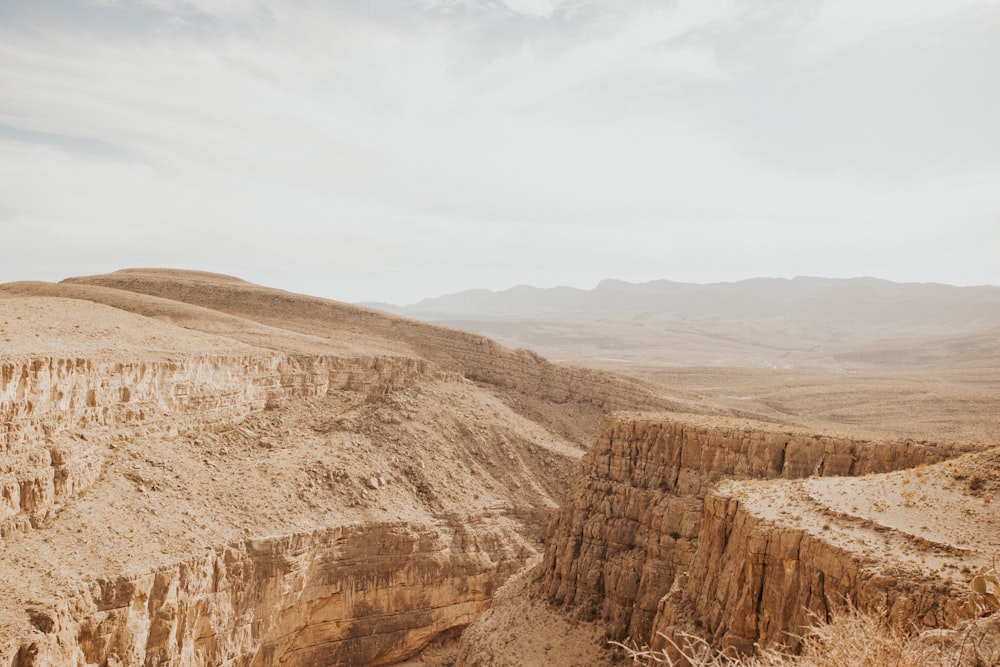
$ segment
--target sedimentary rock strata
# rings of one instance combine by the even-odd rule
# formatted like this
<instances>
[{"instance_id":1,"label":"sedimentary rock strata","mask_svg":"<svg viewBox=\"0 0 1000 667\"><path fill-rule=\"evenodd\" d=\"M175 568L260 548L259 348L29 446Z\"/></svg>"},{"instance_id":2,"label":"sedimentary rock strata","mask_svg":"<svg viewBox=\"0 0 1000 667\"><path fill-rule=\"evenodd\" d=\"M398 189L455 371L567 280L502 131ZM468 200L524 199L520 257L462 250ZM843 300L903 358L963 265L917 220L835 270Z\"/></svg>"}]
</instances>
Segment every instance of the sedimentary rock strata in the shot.
<instances>
[{"instance_id":1,"label":"sedimentary rock strata","mask_svg":"<svg viewBox=\"0 0 1000 667\"><path fill-rule=\"evenodd\" d=\"M769 493L757 488L748 498L738 484L727 483L706 497L697 550L674 587L661 601L650 630L653 646L659 646L678 629L698 632L724 648L732 647L746 654L759 645L798 646L804 629L819 620L830 620L833 612L851 609L883 615L900 627L921 629L954 627L958 622L977 616L975 608L968 604L968 586L956 578L936 576L917 567L907 567L897 551L889 558L876 557L876 552L858 548L866 538L879 537L879 552L909 547L919 557L943 558L962 564L962 555L913 542L901 535L840 523L803 499L795 497L796 484L780 484ZM776 517L774 509L779 503L782 508Z\"/></svg>"},{"instance_id":2,"label":"sedimentary rock strata","mask_svg":"<svg viewBox=\"0 0 1000 667\"><path fill-rule=\"evenodd\" d=\"M151 431L174 432L196 423L202 427L235 422L279 399L323 396L333 389L369 394L390 391L431 370L429 363L411 358L364 358L300 357L261 354L240 357L190 356L170 361L96 362L80 358L38 358L0 364L0 536L44 522L52 509L84 492L100 474L102 453L97 439L114 430L120 437L139 428L144 435ZM105 433L84 435L96 429Z\"/></svg>"},{"instance_id":3,"label":"sedimentary rock strata","mask_svg":"<svg viewBox=\"0 0 1000 667\"><path fill-rule=\"evenodd\" d=\"M32 608L33 633L21 644L11 664L15 667L86 664L265 665L387 665L409 656L445 629L469 624L489 603L494 587L521 565L527 551L512 525L481 516L479 523L493 523L488 531L471 531L467 526L395 524L348 525L304 534L248 539L219 547L174 565L148 572L95 580L75 591L56 608Z\"/></svg>"},{"instance_id":4,"label":"sedimentary rock strata","mask_svg":"<svg viewBox=\"0 0 1000 667\"><path fill-rule=\"evenodd\" d=\"M585 457L572 494L547 531L543 587L552 600L567 605L586 617L603 619L612 638L647 641L676 625L698 629L726 644L745 649L768 639L783 640L806 624L810 612L826 614L829 606L853 601L866 608L881 604L908 618L925 618L933 625L944 625L960 617L959 604L949 604L953 591L939 582L888 585L887 572L827 543L822 535L807 535L780 520L762 521L714 484L725 479L784 479L881 473L940 461L959 454L964 447L910 442L878 442L796 432L764 423L665 415L617 415L607 420L594 447Z\"/></svg>"},{"instance_id":5,"label":"sedimentary rock strata","mask_svg":"<svg viewBox=\"0 0 1000 667\"><path fill-rule=\"evenodd\" d=\"M610 409L675 409L682 404L651 385L602 372L552 364L529 352L507 350L481 337L212 275L141 270L54 284L0 285L0 427L0 661L18 667L53 665L389 665L413 655L436 637L465 627L489 605L493 591L546 543L539 584L548 598L592 622L574 636L658 641L684 629L741 652L769 642L790 645L812 617L828 617L839 605L885 611L896 623L946 629L987 609L965 589L968 578L999 548L1000 528L989 504L1000 494L997 462L958 444L872 440L817 434L766 423L674 413L623 413L605 418L595 445L584 454L603 415ZM466 659L487 653L467 645Z\"/></svg>"},{"instance_id":6,"label":"sedimentary rock strata","mask_svg":"<svg viewBox=\"0 0 1000 667\"><path fill-rule=\"evenodd\" d=\"M308 334L351 333L405 343L418 356L432 361L443 369L459 372L470 379L513 390L559 404L581 401L595 405L603 410L677 408L677 404L641 381L592 369L553 364L528 350L509 350L485 337L330 301L305 297L245 283L209 281L174 274L166 281L158 272L147 270L126 270L104 275L69 279L61 289L98 286L168 299Z\"/></svg>"},{"instance_id":7,"label":"sedimentary rock strata","mask_svg":"<svg viewBox=\"0 0 1000 667\"><path fill-rule=\"evenodd\" d=\"M530 353L507 351L485 339L214 276L158 275L160 297L97 285L14 284L0 288L1 334L10 345L0 350L0 611L0 663L16 665L323 665L387 665L413 654L441 633L465 626L488 605L493 590L539 549L543 523L564 492L566 479L582 454L582 433L607 407L668 405L647 386L608 374L554 366ZM210 309L225 303L233 313Z\"/></svg>"}]
</instances>

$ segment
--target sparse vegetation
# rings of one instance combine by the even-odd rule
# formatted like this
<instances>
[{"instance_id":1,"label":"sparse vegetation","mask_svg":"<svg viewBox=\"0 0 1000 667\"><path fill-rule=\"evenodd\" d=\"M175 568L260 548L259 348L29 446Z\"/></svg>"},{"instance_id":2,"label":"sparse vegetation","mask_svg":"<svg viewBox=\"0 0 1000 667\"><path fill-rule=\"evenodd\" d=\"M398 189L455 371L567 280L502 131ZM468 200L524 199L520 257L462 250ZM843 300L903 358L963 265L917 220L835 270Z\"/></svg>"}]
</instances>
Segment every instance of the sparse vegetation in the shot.
<instances>
[{"instance_id":1,"label":"sparse vegetation","mask_svg":"<svg viewBox=\"0 0 1000 667\"><path fill-rule=\"evenodd\" d=\"M969 477L968 482L968 487L971 492L975 492L979 491L983 489L986 483L986 478L980 475L976 474Z\"/></svg>"},{"instance_id":2,"label":"sparse vegetation","mask_svg":"<svg viewBox=\"0 0 1000 667\"><path fill-rule=\"evenodd\" d=\"M938 631L921 634L909 634L888 624L883 616L850 610L837 615L829 622L822 622L810 629L803 638L802 651L797 656L780 649L765 649L752 656L737 656L717 649L701 638L687 634L680 634L676 641L665 637L669 645L663 650L652 650L611 641L638 665L652 667L656 665L702 667L926 667L944 665L978 667L993 664L991 655L984 659L980 651L970 645L970 634L956 635L954 641L944 641Z\"/></svg>"},{"instance_id":3,"label":"sparse vegetation","mask_svg":"<svg viewBox=\"0 0 1000 667\"><path fill-rule=\"evenodd\" d=\"M820 622L804 635L800 654L792 654L781 648L767 648L752 656L743 656L720 650L702 638L688 633L680 633L674 638L659 634L666 642L666 648L654 650L626 643L608 642L620 649L637 665L648 667L663 665L670 667L916 667L951 665L957 667L984 667L997 664L1000 659L1000 645L983 648L982 633L975 633L975 626L971 625L962 633L949 634L936 629L923 633L909 632L889 624L884 615L849 609L834 615L830 622ZM988 616L1000 610L1000 576L994 563L993 567L981 569L970 578L969 586L972 596L968 601L974 614ZM968 568L963 568L963 574L973 574Z\"/></svg>"},{"instance_id":4,"label":"sparse vegetation","mask_svg":"<svg viewBox=\"0 0 1000 667\"><path fill-rule=\"evenodd\" d=\"M970 589L975 595L972 601L979 613L990 613L1000 610L1000 576L995 568L983 569L973 577L970 583Z\"/></svg>"}]
</instances>

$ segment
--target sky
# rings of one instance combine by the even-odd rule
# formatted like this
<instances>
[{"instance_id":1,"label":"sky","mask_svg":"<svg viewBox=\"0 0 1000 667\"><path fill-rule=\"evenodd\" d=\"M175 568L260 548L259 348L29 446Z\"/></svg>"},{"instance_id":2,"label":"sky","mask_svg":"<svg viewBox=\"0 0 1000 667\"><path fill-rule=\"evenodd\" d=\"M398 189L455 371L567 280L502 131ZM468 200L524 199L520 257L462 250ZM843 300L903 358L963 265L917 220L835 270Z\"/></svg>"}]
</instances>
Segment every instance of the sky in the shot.
<instances>
[{"instance_id":1,"label":"sky","mask_svg":"<svg viewBox=\"0 0 1000 667\"><path fill-rule=\"evenodd\" d=\"M502 289L515 285L594 287L602 279L716 282L763 276L879 277L897 281L1000 285L1000 0L288 0L0 0L0 281L53 280L139 266L188 268L231 274L258 283L341 300L404 303L472 288Z\"/></svg>"}]
</instances>

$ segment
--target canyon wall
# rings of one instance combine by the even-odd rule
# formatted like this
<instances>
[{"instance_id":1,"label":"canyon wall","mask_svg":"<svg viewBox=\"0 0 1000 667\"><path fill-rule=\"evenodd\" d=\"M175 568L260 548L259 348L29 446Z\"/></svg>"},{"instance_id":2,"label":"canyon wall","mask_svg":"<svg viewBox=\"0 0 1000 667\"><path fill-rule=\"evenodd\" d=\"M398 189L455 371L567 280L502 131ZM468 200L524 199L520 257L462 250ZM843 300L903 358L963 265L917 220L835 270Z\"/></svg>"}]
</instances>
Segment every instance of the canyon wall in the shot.
<instances>
[{"instance_id":1,"label":"canyon wall","mask_svg":"<svg viewBox=\"0 0 1000 667\"><path fill-rule=\"evenodd\" d=\"M487 338L473 334L405 320L399 328L411 338L410 343L443 367L459 372L471 380L508 389L557 404L581 402L593 405L603 412L616 410L677 409L680 404L664 397L641 380L608 372L582 367L554 364L528 349L510 350Z\"/></svg>"},{"instance_id":2,"label":"canyon wall","mask_svg":"<svg viewBox=\"0 0 1000 667\"><path fill-rule=\"evenodd\" d=\"M570 605L587 618L604 620L611 638L648 641L654 633L677 621L693 598L716 626L737 627L732 617L763 600L756 579L736 576L746 565L746 556L731 550L735 510L707 492L721 479L796 478L830 475L856 475L885 472L943 460L958 453L954 447L908 442L878 442L786 431L772 425L714 418L714 424L696 416L622 415L608 417L594 446L585 457L571 497L548 527L542 586L554 602ZM795 610L801 602L809 610L817 605L805 592L803 598L778 603L785 581L769 579L765 594L774 620L768 625L753 624L753 632L733 631L734 645L760 639L765 631L776 633L793 628L802 618ZM685 590L704 591L703 596L674 591L675 605L668 613L660 603L676 583ZM830 579L838 582L829 592L849 591L859 580L829 572ZM773 537L767 558L782 560L781 550L796 540ZM733 587L715 604L717 586ZM746 538L760 539L760 531L747 525ZM747 553L762 554L761 550L751 545Z\"/></svg>"},{"instance_id":3,"label":"canyon wall","mask_svg":"<svg viewBox=\"0 0 1000 667\"><path fill-rule=\"evenodd\" d=\"M601 410L672 405L645 384L599 371L556 366L527 351L508 351L487 339L322 300L253 288L220 284L176 287L152 282L146 292L160 299L95 286L21 286L34 296L52 295L108 304L155 320L173 322L254 345L259 351L223 354L144 353L141 344L122 351L111 341L102 354L0 358L0 544L46 543L45 529L60 532L76 504L89 502L140 466L160 481L155 489L144 476L123 488L144 498L153 491L172 502L188 502L182 466L159 467L160 457L144 458L143 445L164 436L179 447L187 446L186 434L236 424L254 412L274 407L277 422L298 400L324 396L339 390L377 397L425 378L458 384L456 391L480 391L473 383L488 386L491 401L504 402L541 426L531 437L547 442L566 434L568 445L588 439ZM226 544L189 558L189 549L146 570L118 576L114 557L109 557L104 573L75 593L59 589L51 599L21 590L2 605L0 661L16 665L391 665L425 646L436 634L468 623L488 605L493 590L535 550L516 515L474 516L433 509L441 504L432 493L416 488L413 507L397 510L393 498L407 488L404 481L381 494L385 481L366 467L379 458L398 458L397 443L369 442L370 429L342 443L339 435L325 438L337 448L365 449L359 466L367 475L360 490L353 479L324 478L323 496L336 495L338 484L351 485L353 503L331 505L332 523L319 523L312 533L309 522L291 517L281 534L231 542L240 530L225 534ZM189 452L207 470L229 453L211 437L204 451ZM292 456L280 448L258 456L255 465L291 464ZM493 412L485 399L469 413L453 416L471 422ZM76 578L59 580L58 564L41 578L74 590ZM447 415L435 418L429 438L449 434ZM420 450L409 452L413 477L419 480ZM180 349L199 349L174 330ZM579 451L559 443L554 452L569 456ZM294 488L309 504L312 487ZM90 543L101 538L82 529ZM160 331L142 332L153 341Z\"/></svg>"},{"instance_id":4,"label":"canyon wall","mask_svg":"<svg viewBox=\"0 0 1000 667\"><path fill-rule=\"evenodd\" d=\"M12 659L11 667L40 667L44 665L223 665L309 667L328 665L387 665L410 657L442 631L468 624L489 605L494 587L521 566L528 554L515 530L495 517L481 517L478 526L442 523L426 526L398 523L348 525L305 534L257 538L221 546L205 554L156 571L92 582L58 607L32 610L33 633Z\"/></svg>"},{"instance_id":5,"label":"canyon wall","mask_svg":"<svg viewBox=\"0 0 1000 667\"><path fill-rule=\"evenodd\" d=\"M358 509L355 523L320 527L313 531L247 537L151 569L103 576L64 590L32 590L31 595L3 601L6 617L0 620L0 663L17 667L68 665L244 665L248 667L393 664L416 653L441 633L467 625L489 605L494 589L536 552L519 520L499 508L433 518L425 511L394 521L384 513L368 521ZM314 397L341 391L375 398L423 380L456 382L465 390L477 390L469 381L426 360L404 356L308 356L265 352L246 355L195 355L140 361L64 358L5 358L0 366L0 546L43 536L99 479L111 456L131 443L238 423L251 413Z\"/></svg>"},{"instance_id":6,"label":"canyon wall","mask_svg":"<svg viewBox=\"0 0 1000 667\"><path fill-rule=\"evenodd\" d=\"M439 633L468 624L489 605L493 590L536 551L523 537L523 525L498 510L481 514L394 522L381 520L322 528L312 532L246 538L158 569L93 580L74 591L62 591L47 601L42 590L28 611L31 627L10 638L1 661L14 667L61 665L244 665L248 666L390 665L418 652ZM0 521L4 541L49 526L58 512L98 480L104 460L122 440L240 422L248 414L289 399L316 397L340 390L373 396L389 393L421 378L462 380L428 362L406 357L308 357L266 353L248 356L200 356L132 363L47 358L5 362L0 367L0 419L3 425L0 460L3 505Z\"/></svg>"},{"instance_id":7,"label":"canyon wall","mask_svg":"<svg viewBox=\"0 0 1000 667\"><path fill-rule=\"evenodd\" d=\"M20 441L44 438L58 429L126 425L140 421L154 422L183 413L196 413L198 421L213 423L232 420L264 407L269 400L285 397L323 396L332 388L369 393L389 391L430 372L432 366L424 360L404 357L311 357L280 354L263 354L231 357L193 355L167 361L124 362L104 362L81 359L40 358L0 363L0 453L16 450Z\"/></svg>"},{"instance_id":8,"label":"canyon wall","mask_svg":"<svg viewBox=\"0 0 1000 667\"><path fill-rule=\"evenodd\" d=\"M304 296L244 283L207 279L184 272L169 272L168 278L161 272L137 269L120 271L110 274L69 279L51 288L54 295L73 296L73 290L92 290L96 287L111 288L104 292L86 291L86 298L150 316L175 316L178 302L268 325L311 335L356 334L375 342L388 340L405 342L418 357L429 360L443 369L460 373L472 380L514 391L543 401L557 403L581 402L603 410L677 409L679 404L665 398L641 380L593 369L554 364L528 350L510 350L483 336L438 326L334 301ZM136 302L134 294L147 295L156 299Z\"/></svg>"},{"instance_id":9,"label":"canyon wall","mask_svg":"<svg viewBox=\"0 0 1000 667\"><path fill-rule=\"evenodd\" d=\"M820 620L830 621L832 612L851 608L884 616L897 627L922 629L954 627L959 621L979 615L965 604L968 588L888 562L879 562L858 550L835 546L822 528L813 531L799 524L794 517L781 522L769 520L751 507L755 503L739 498L738 486L725 483L705 498L703 520L694 555L667 595L661 599L651 627L651 646L662 648L667 637L676 637L676 630L695 632L722 647L749 654L756 645L782 644L796 649L800 644L801 630Z\"/></svg>"},{"instance_id":10,"label":"canyon wall","mask_svg":"<svg viewBox=\"0 0 1000 667\"><path fill-rule=\"evenodd\" d=\"M281 398L321 396L334 389L370 394L387 392L423 375L438 373L427 361L403 357L310 357L262 354L236 357L192 356L169 361L104 362L81 359L41 358L0 362L0 539L44 523L52 510L83 492L100 475L104 442L147 435L152 431L168 431L237 421Z\"/></svg>"}]
</instances>

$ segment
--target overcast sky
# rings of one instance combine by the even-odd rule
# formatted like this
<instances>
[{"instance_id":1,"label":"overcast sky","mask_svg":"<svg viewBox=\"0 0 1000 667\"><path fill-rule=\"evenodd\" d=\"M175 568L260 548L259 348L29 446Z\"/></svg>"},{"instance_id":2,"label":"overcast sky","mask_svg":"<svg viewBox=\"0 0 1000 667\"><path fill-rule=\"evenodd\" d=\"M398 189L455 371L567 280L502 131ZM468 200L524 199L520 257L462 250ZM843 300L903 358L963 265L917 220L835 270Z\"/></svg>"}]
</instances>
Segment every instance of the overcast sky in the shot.
<instances>
[{"instance_id":1,"label":"overcast sky","mask_svg":"<svg viewBox=\"0 0 1000 667\"><path fill-rule=\"evenodd\" d=\"M602 278L712 282L759 276L874 276L903 281L1000 285L1000 0L836 0L636 2L621 0L0 0L0 281L51 280L133 266L168 266L225 272L257 282L343 300L402 303L474 287L505 288L515 284L593 286Z\"/></svg>"}]
</instances>

